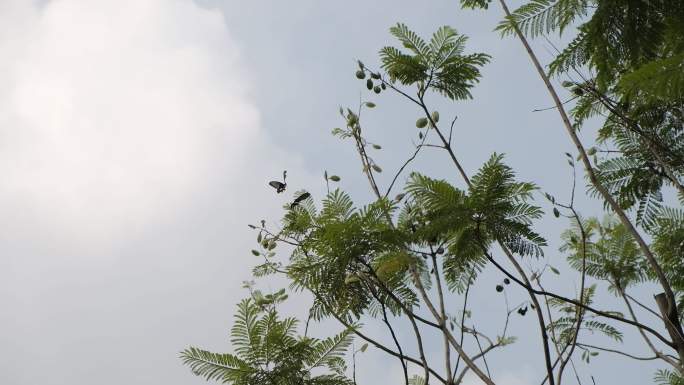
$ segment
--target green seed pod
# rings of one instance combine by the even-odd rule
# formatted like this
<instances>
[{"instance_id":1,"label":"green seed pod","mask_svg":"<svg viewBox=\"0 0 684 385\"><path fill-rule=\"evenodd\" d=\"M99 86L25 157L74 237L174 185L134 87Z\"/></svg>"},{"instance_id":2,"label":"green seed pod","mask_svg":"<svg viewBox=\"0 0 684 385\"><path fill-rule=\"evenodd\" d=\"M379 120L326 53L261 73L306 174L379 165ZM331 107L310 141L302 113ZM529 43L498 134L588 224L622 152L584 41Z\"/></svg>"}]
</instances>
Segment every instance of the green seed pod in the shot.
<instances>
[{"instance_id":1,"label":"green seed pod","mask_svg":"<svg viewBox=\"0 0 684 385\"><path fill-rule=\"evenodd\" d=\"M255 256L259 256L260 254L260 252L256 250L251 250L252 254Z\"/></svg>"},{"instance_id":2,"label":"green seed pod","mask_svg":"<svg viewBox=\"0 0 684 385\"><path fill-rule=\"evenodd\" d=\"M371 79L368 79L366 83L367 89L369 90L373 89L373 83Z\"/></svg>"},{"instance_id":3,"label":"green seed pod","mask_svg":"<svg viewBox=\"0 0 684 385\"><path fill-rule=\"evenodd\" d=\"M376 104L372 102L367 102L365 103L366 107L371 108L377 107L376 106Z\"/></svg>"},{"instance_id":4,"label":"green seed pod","mask_svg":"<svg viewBox=\"0 0 684 385\"><path fill-rule=\"evenodd\" d=\"M381 78L380 74L376 73L371 73L371 78L375 79L379 79Z\"/></svg>"},{"instance_id":5,"label":"green seed pod","mask_svg":"<svg viewBox=\"0 0 684 385\"><path fill-rule=\"evenodd\" d=\"M438 111L434 111L431 115L432 117L432 119L436 124L439 120L439 115Z\"/></svg>"},{"instance_id":6,"label":"green seed pod","mask_svg":"<svg viewBox=\"0 0 684 385\"><path fill-rule=\"evenodd\" d=\"M360 278L355 274L349 274L345 279L345 284L349 284L354 283L360 281Z\"/></svg>"},{"instance_id":7,"label":"green seed pod","mask_svg":"<svg viewBox=\"0 0 684 385\"><path fill-rule=\"evenodd\" d=\"M379 150L382 148L381 146L377 144L374 144L372 145L374 149Z\"/></svg>"},{"instance_id":8,"label":"green seed pod","mask_svg":"<svg viewBox=\"0 0 684 385\"><path fill-rule=\"evenodd\" d=\"M379 86L375 86L373 89L376 94L379 94L381 91L381 87Z\"/></svg>"},{"instance_id":9,"label":"green seed pod","mask_svg":"<svg viewBox=\"0 0 684 385\"><path fill-rule=\"evenodd\" d=\"M383 91L384 89L385 91L386 87L385 83L381 83L381 87Z\"/></svg>"},{"instance_id":10,"label":"green seed pod","mask_svg":"<svg viewBox=\"0 0 684 385\"><path fill-rule=\"evenodd\" d=\"M366 76L365 72L361 70L357 70L355 74L358 79L364 79Z\"/></svg>"},{"instance_id":11,"label":"green seed pod","mask_svg":"<svg viewBox=\"0 0 684 385\"><path fill-rule=\"evenodd\" d=\"M336 175L333 175L329 177L330 180L334 182L338 182L342 179L340 177Z\"/></svg>"},{"instance_id":12,"label":"green seed pod","mask_svg":"<svg viewBox=\"0 0 684 385\"><path fill-rule=\"evenodd\" d=\"M422 128L426 127L428 123L428 119L426 118L419 118L416 122L416 127L418 128Z\"/></svg>"},{"instance_id":13,"label":"green seed pod","mask_svg":"<svg viewBox=\"0 0 684 385\"><path fill-rule=\"evenodd\" d=\"M587 152L588 155L591 156L595 155L597 151L598 150L594 147L591 147Z\"/></svg>"},{"instance_id":14,"label":"green seed pod","mask_svg":"<svg viewBox=\"0 0 684 385\"><path fill-rule=\"evenodd\" d=\"M379 173L383 172L382 171L381 167L377 165L373 164L372 166L373 170L374 170Z\"/></svg>"}]
</instances>

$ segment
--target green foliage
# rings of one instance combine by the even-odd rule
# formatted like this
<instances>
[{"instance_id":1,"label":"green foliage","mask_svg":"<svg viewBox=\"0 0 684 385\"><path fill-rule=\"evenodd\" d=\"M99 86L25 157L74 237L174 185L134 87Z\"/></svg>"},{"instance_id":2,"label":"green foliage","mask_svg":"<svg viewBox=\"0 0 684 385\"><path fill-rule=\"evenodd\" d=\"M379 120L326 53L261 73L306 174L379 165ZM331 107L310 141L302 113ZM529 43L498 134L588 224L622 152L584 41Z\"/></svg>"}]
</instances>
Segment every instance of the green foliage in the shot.
<instances>
[{"instance_id":1,"label":"green foliage","mask_svg":"<svg viewBox=\"0 0 684 385\"><path fill-rule=\"evenodd\" d=\"M684 377L681 376L669 370L658 370L655 375L654 379L657 385L684 385Z\"/></svg>"},{"instance_id":2,"label":"green foliage","mask_svg":"<svg viewBox=\"0 0 684 385\"><path fill-rule=\"evenodd\" d=\"M576 20L585 16L587 12L588 0L533 0L528 3L520 7L508 18L500 23L496 29L500 31L505 35L512 35L516 26L525 34L529 36L537 36L557 30L561 33Z\"/></svg>"},{"instance_id":3,"label":"green foliage","mask_svg":"<svg viewBox=\"0 0 684 385\"><path fill-rule=\"evenodd\" d=\"M394 47L384 47L380 51L383 69L387 72L393 82L398 80L403 85L412 85L417 84L421 93L428 89L432 89L453 100L467 99L472 97L470 90L479 80L481 67L489 61L489 55L478 53L466 55L463 54L467 38L448 26L440 27L433 35L429 43L424 40L404 24L398 24L389 30L402 44L410 53L406 53Z\"/></svg>"},{"instance_id":4,"label":"green foliage","mask_svg":"<svg viewBox=\"0 0 684 385\"><path fill-rule=\"evenodd\" d=\"M572 305L554 298L548 299L549 307L556 309L561 315L548 325L547 329L552 332L552 335L561 346L571 344L574 339L576 334L585 331L592 333L600 333L618 342L622 342L622 333L614 327L604 322L599 321L599 318L593 314L582 310L579 306ZM585 288L582 303L586 305L591 305L596 291L596 284ZM578 319L581 315L582 319L579 328L577 326ZM577 301L581 300L577 297Z\"/></svg>"},{"instance_id":5,"label":"green foliage","mask_svg":"<svg viewBox=\"0 0 684 385\"><path fill-rule=\"evenodd\" d=\"M610 283L609 289L617 294L631 285L648 280L647 270L638 246L633 238L622 224L612 217L608 217L601 223L595 218L581 221L586 235L584 244L579 226L574 221L571 228L562 234L563 243L559 251L568 253L568 261L574 269L581 271L584 263L587 275Z\"/></svg>"},{"instance_id":6,"label":"green foliage","mask_svg":"<svg viewBox=\"0 0 684 385\"><path fill-rule=\"evenodd\" d=\"M633 71L621 77L617 87L627 97L632 98L643 98L643 100L650 103L654 103L672 100L680 100L684 98L684 52L662 59L656 59L638 67Z\"/></svg>"},{"instance_id":7,"label":"green foliage","mask_svg":"<svg viewBox=\"0 0 684 385\"><path fill-rule=\"evenodd\" d=\"M572 111L578 130L589 117L603 115L605 119L601 132L601 142L617 145L620 156L602 158L598 167L601 181L617 196L623 208L633 208L638 202L637 215L639 224L646 228L653 225L663 186L683 184L684 157L682 107L684 95L684 5L681 0L661 0L655 1L633 0L590 1L584 0L532 0L517 9L497 27L505 34L512 34L516 26L526 35L532 37L547 35L554 31L562 32L574 24L578 24L574 38L549 65L550 74L576 77L584 68L593 71L592 77L573 84L573 91L578 99Z\"/></svg>"},{"instance_id":8,"label":"green foliage","mask_svg":"<svg viewBox=\"0 0 684 385\"><path fill-rule=\"evenodd\" d=\"M674 289L679 292L684 292L684 210L665 207L661 212L661 214L653 228L654 237L653 248L657 254Z\"/></svg>"},{"instance_id":9,"label":"green foliage","mask_svg":"<svg viewBox=\"0 0 684 385\"><path fill-rule=\"evenodd\" d=\"M271 385L348 385L353 383L343 375L346 369L343 354L351 343L350 332L346 331L333 337L321 340L308 337L300 337L296 335L297 320L292 318L279 319L275 308L271 306L265 308L257 304L258 300L245 299L238 306L234 325L231 330L231 341L236 354L219 354L192 347L185 350L181 353L182 360L195 374L204 378L234 385L266 384Z\"/></svg>"}]
</instances>

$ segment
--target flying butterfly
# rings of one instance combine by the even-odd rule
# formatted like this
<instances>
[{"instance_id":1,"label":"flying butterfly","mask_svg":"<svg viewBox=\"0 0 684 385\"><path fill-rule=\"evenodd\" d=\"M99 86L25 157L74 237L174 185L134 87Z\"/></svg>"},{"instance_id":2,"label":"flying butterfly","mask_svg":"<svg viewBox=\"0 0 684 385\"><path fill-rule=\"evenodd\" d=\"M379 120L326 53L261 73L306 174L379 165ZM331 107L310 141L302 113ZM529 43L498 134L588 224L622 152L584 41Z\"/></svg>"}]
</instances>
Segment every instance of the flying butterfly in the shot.
<instances>
[{"instance_id":1,"label":"flying butterfly","mask_svg":"<svg viewBox=\"0 0 684 385\"><path fill-rule=\"evenodd\" d=\"M290 208L292 208L296 207L299 203L308 198L312 195L309 194L311 193L305 192L300 195L291 203Z\"/></svg>"},{"instance_id":2,"label":"flying butterfly","mask_svg":"<svg viewBox=\"0 0 684 385\"><path fill-rule=\"evenodd\" d=\"M285 191L286 187L287 187L286 180L286 176L287 170L283 171L283 180L282 182L278 181L270 181L269 184L271 187L275 188L277 193L281 193L281 192Z\"/></svg>"}]
</instances>

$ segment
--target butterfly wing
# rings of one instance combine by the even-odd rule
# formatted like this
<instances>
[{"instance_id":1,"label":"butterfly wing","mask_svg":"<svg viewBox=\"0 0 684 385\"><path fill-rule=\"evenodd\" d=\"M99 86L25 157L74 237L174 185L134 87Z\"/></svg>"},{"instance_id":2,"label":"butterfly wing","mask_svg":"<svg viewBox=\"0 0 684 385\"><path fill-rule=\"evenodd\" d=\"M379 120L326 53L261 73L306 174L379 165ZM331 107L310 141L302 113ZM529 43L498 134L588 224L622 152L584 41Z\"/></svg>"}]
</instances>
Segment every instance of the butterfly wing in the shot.
<instances>
[{"instance_id":1,"label":"butterfly wing","mask_svg":"<svg viewBox=\"0 0 684 385\"><path fill-rule=\"evenodd\" d=\"M309 197L310 197L310 193L306 192L300 195L295 199L293 203L297 204L301 202Z\"/></svg>"},{"instance_id":2,"label":"butterfly wing","mask_svg":"<svg viewBox=\"0 0 684 385\"><path fill-rule=\"evenodd\" d=\"M270 181L269 184L272 187L276 189L277 193L280 193L284 191L286 186L284 183L277 181Z\"/></svg>"}]
</instances>

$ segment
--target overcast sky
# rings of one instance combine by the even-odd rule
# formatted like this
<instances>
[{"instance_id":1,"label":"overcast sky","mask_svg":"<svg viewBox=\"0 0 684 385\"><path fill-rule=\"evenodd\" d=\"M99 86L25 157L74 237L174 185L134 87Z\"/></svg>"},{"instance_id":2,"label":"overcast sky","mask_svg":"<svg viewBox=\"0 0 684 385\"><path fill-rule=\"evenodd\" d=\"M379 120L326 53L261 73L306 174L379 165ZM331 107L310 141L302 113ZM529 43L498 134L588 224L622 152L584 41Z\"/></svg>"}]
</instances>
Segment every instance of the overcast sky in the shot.
<instances>
[{"instance_id":1,"label":"overcast sky","mask_svg":"<svg viewBox=\"0 0 684 385\"><path fill-rule=\"evenodd\" d=\"M343 176L342 186L361 204L371 198L351 147L330 136L330 129L340 124L337 107L357 104L361 94L379 105L367 118L367 134L385 148L376 158L385 169L393 169L412 148L417 114L395 95L368 95L354 76L356 58L377 66L377 49L391 42L387 29L400 20L425 35L446 23L471 36L468 49L494 55L472 102L451 104L435 101L445 119L458 115L455 149L470 174L493 152L504 152L522 179L535 180L548 192L567 197L570 174L563 153L571 148L554 113L531 113L550 103L518 43L491 32L501 15L496 7L487 13L460 10L456 1L380 1L86 0L0 0L0 213L0 385L160 384L203 384L178 360L178 352L190 344L224 352L230 349L227 337L235 304L245 295L240 283L249 278L254 237L245 224L264 218L277 222L282 204L290 195L275 195L265 183L288 169L288 185L322 195L322 170ZM519 344L491 358L499 384L538 384L542 357L534 325L517 319L512 333L523 337ZM623 368L624 361L600 357L590 371L600 384L644 384L651 378L652 368ZM384 369L399 366L371 350L359 369L371 383L393 383ZM463 186L440 152L422 155L415 167ZM474 310L495 335L501 309L485 304ZM566 224L552 218L543 218L541 229L553 238ZM295 299L289 310L305 314L305 299ZM581 209L591 214L599 205L580 198ZM548 284L573 291L573 279ZM561 266L552 242L549 261ZM540 56L548 58L547 46L538 45ZM512 292L511 300L524 300L524 293ZM267 290L277 283L261 283Z\"/></svg>"}]
</instances>

